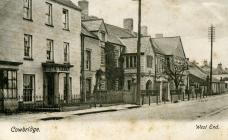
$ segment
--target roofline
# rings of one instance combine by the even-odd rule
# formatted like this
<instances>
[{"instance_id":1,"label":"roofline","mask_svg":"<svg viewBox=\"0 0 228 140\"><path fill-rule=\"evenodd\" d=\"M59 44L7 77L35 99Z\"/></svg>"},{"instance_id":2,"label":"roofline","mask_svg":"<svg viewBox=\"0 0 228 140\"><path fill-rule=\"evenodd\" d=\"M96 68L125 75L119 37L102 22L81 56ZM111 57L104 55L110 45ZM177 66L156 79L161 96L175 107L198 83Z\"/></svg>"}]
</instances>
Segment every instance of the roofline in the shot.
<instances>
[{"instance_id":1,"label":"roofline","mask_svg":"<svg viewBox=\"0 0 228 140\"><path fill-rule=\"evenodd\" d=\"M170 36L166 37L159 37L155 38L157 37L153 37L150 39L161 39L165 38L163 39L168 38L182 38L179 36Z\"/></svg>"},{"instance_id":2,"label":"roofline","mask_svg":"<svg viewBox=\"0 0 228 140\"><path fill-rule=\"evenodd\" d=\"M138 37L120 37L120 39L129 39L133 38L138 39ZM150 38L151 40L151 36L147 35L149 36L141 36L141 38Z\"/></svg>"},{"instance_id":3,"label":"roofline","mask_svg":"<svg viewBox=\"0 0 228 140\"><path fill-rule=\"evenodd\" d=\"M184 57L187 58L186 55L183 45L181 37L179 35L179 37L181 44L182 49L184 54Z\"/></svg>"},{"instance_id":4,"label":"roofline","mask_svg":"<svg viewBox=\"0 0 228 140\"><path fill-rule=\"evenodd\" d=\"M90 38L97 40L100 40L96 37L94 37L81 33L82 36Z\"/></svg>"},{"instance_id":5,"label":"roofline","mask_svg":"<svg viewBox=\"0 0 228 140\"><path fill-rule=\"evenodd\" d=\"M93 21L102 20L103 24L104 24L104 28L105 28L107 34L109 34L107 28L106 27L106 23L105 23L103 18L100 18L96 19L89 19L81 20L81 22L86 22ZM89 31L92 32L96 32L100 30L91 30L93 31Z\"/></svg>"},{"instance_id":6,"label":"roofline","mask_svg":"<svg viewBox=\"0 0 228 140\"><path fill-rule=\"evenodd\" d=\"M106 42L109 43L117 45L124 47L127 47L125 45L121 44L114 43L109 41Z\"/></svg>"},{"instance_id":7,"label":"roofline","mask_svg":"<svg viewBox=\"0 0 228 140\"><path fill-rule=\"evenodd\" d=\"M70 6L64 3L58 2L60 1L50 0L51 1L55 3L57 3L64 6L68 7L81 12L83 10L76 5L70 0L74 5Z\"/></svg>"},{"instance_id":8,"label":"roofline","mask_svg":"<svg viewBox=\"0 0 228 140\"><path fill-rule=\"evenodd\" d=\"M124 30L122 31L132 36L132 37L136 37L128 31L129 30L118 26L106 23L104 24L111 26L112 26L116 28L119 28L120 30Z\"/></svg>"}]
</instances>

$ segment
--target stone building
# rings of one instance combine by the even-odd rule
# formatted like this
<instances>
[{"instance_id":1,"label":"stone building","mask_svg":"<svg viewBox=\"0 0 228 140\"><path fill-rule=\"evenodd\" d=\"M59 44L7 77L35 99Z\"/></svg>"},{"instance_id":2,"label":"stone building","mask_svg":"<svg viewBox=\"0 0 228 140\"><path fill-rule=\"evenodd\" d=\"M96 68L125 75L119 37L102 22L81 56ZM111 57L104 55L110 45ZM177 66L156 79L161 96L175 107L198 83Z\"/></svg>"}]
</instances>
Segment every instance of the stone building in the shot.
<instances>
[{"instance_id":1,"label":"stone building","mask_svg":"<svg viewBox=\"0 0 228 140\"><path fill-rule=\"evenodd\" d=\"M155 53L153 49L152 45L150 41L150 36L145 36L141 38L141 84L141 90L146 90L146 89L150 90L154 89L155 73ZM128 38L122 38L121 40L126 47L126 50L124 54L123 53L124 61L124 90L130 90L131 88L132 83L136 81L137 65L137 38L135 37L132 37Z\"/></svg>"},{"instance_id":2,"label":"stone building","mask_svg":"<svg viewBox=\"0 0 228 140\"><path fill-rule=\"evenodd\" d=\"M0 85L1 109L17 109L19 101L28 104L32 104L38 101L43 101L46 106L55 106L61 100L64 102L71 102L71 96L80 94L80 63L81 59L80 54L81 11L81 10L69 0L9 0L0 2L1 13L0 16L0 63ZM40 97L39 99L35 97Z\"/></svg>"},{"instance_id":3,"label":"stone building","mask_svg":"<svg viewBox=\"0 0 228 140\"><path fill-rule=\"evenodd\" d=\"M105 73L106 69L105 48L105 44L107 41L107 31L103 19L85 19L83 20L82 21L82 44L81 42L82 50L82 61L82 97L84 97L84 101L89 100L89 98L93 95L94 89L101 90L106 90L106 80Z\"/></svg>"},{"instance_id":4,"label":"stone building","mask_svg":"<svg viewBox=\"0 0 228 140\"><path fill-rule=\"evenodd\" d=\"M178 63L183 64L186 62L186 58L183 46L181 39L182 38L178 36L176 37L163 37L163 35L161 34L157 34L156 37L151 39L152 45L153 46L155 51L156 65L156 83L160 85L160 96L161 100L170 100L170 90L174 90L175 88L174 82L170 78L165 71L167 70L167 67L166 65L170 65L168 67L174 67L171 65L180 64ZM172 63L168 64L167 63L168 60L172 60Z\"/></svg>"}]
</instances>

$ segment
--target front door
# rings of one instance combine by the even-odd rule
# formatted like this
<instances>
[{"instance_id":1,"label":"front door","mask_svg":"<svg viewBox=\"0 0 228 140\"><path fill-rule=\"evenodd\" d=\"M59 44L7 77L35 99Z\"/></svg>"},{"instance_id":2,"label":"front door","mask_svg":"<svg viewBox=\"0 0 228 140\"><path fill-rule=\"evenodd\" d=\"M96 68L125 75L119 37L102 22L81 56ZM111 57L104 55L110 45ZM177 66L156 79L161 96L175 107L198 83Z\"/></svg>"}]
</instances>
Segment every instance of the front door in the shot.
<instances>
[{"instance_id":1,"label":"front door","mask_svg":"<svg viewBox=\"0 0 228 140\"><path fill-rule=\"evenodd\" d=\"M55 100L54 93L54 74L50 73L48 73L47 76L47 97L48 105L54 105L54 98Z\"/></svg>"},{"instance_id":2,"label":"front door","mask_svg":"<svg viewBox=\"0 0 228 140\"><path fill-rule=\"evenodd\" d=\"M162 97L163 102L164 101L168 101L168 84L169 83L165 82L163 84L162 91L163 89L162 94L163 92Z\"/></svg>"}]
</instances>

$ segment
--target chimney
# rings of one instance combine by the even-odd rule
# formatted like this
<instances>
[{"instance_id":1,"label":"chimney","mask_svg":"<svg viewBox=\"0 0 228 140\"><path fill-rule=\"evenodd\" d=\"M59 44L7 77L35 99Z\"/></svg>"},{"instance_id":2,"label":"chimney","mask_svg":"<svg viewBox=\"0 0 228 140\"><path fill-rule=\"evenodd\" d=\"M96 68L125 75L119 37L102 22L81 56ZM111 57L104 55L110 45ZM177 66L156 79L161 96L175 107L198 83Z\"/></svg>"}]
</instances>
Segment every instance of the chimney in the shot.
<instances>
[{"instance_id":1,"label":"chimney","mask_svg":"<svg viewBox=\"0 0 228 140\"><path fill-rule=\"evenodd\" d=\"M127 29L131 32L133 32L133 27L134 29L133 24L133 18L126 18L125 20L124 18L123 25L124 29Z\"/></svg>"},{"instance_id":2,"label":"chimney","mask_svg":"<svg viewBox=\"0 0 228 140\"><path fill-rule=\"evenodd\" d=\"M146 26L141 26L141 32L142 36L148 36L148 27Z\"/></svg>"},{"instance_id":3,"label":"chimney","mask_svg":"<svg viewBox=\"0 0 228 140\"><path fill-rule=\"evenodd\" d=\"M163 34L159 33L160 34L155 34L155 37L158 38L163 38Z\"/></svg>"},{"instance_id":4,"label":"chimney","mask_svg":"<svg viewBox=\"0 0 228 140\"><path fill-rule=\"evenodd\" d=\"M89 2L86 0L81 0L77 2L79 3L78 4L81 9L82 9L81 14L82 12L82 16L83 18L88 17L89 13Z\"/></svg>"}]
</instances>

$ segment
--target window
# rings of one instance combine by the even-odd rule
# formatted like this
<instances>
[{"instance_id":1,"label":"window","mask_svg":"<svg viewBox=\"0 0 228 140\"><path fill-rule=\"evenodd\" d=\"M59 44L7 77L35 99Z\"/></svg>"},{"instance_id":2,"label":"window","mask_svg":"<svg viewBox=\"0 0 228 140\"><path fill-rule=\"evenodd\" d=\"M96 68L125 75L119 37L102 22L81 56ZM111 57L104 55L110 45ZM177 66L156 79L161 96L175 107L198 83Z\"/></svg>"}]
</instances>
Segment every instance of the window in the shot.
<instances>
[{"instance_id":1,"label":"window","mask_svg":"<svg viewBox=\"0 0 228 140\"><path fill-rule=\"evenodd\" d=\"M67 97L68 99L67 90L67 84L66 77L64 77L64 100L67 101L68 100ZM70 95L72 95L72 77L70 77L69 85Z\"/></svg>"},{"instance_id":2,"label":"window","mask_svg":"<svg viewBox=\"0 0 228 140\"><path fill-rule=\"evenodd\" d=\"M52 4L48 3L46 3L47 7L46 17L47 19L47 23L45 24L53 26L53 22L52 13Z\"/></svg>"},{"instance_id":3,"label":"window","mask_svg":"<svg viewBox=\"0 0 228 140\"><path fill-rule=\"evenodd\" d=\"M86 50L85 57L85 69L87 70L91 70L91 51L90 50Z\"/></svg>"},{"instance_id":4,"label":"window","mask_svg":"<svg viewBox=\"0 0 228 140\"><path fill-rule=\"evenodd\" d=\"M136 68L137 66L137 56L126 56L126 68Z\"/></svg>"},{"instance_id":5,"label":"window","mask_svg":"<svg viewBox=\"0 0 228 140\"><path fill-rule=\"evenodd\" d=\"M0 95L1 93L3 97L7 99L11 98L15 98L13 99L17 98L17 72L13 70L0 70Z\"/></svg>"},{"instance_id":6,"label":"window","mask_svg":"<svg viewBox=\"0 0 228 140\"><path fill-rule=\"evenodd\" d=\"M63 29L69 30L69 14L68 10L64 9L63 10Z\"/></svg>"},{"instance_id":7,"label":"window","mask_svg":"<svg viewBox=\"0 0 228 140\"><path fill-rule=\"evenodd\" d=\"M23 101L26 102L31 102L33 98L32 98L35 94L34 95L35 88L34 90L35 86L35 76L33 75L29 75L25 74L23 77Z\"/></svg>"},{"instance_id":8,"label":"window","mask_svg":"<svg viewBox=\"0 0 228 140\"><path fill-rule=\"evenodd\" d=\"M27 34L25 34L24 37L24 57L27 58L32 58L32 36Z\"/></svg>"},{"instance_id":9,"label":"window","mask_svg":"<svg viewBox=\"0 0 228 140\"><path fill-rule=\"evenodd\" d=\"M54 50L53 45L53 40L47 39L47 60L50 61L54 61L54 51L53 48Z\"/></svg>"},{"instance_id":10,"label":"window","mask_svg":"<svg viewBox=\"0 0 228 140\"><path fill-rule=\"evenodd\" d=\"M132 67L137 67L137 56L133 56L133 60L134 66Z\"/></svg>"},{"instance_id":11,"label":"window","mask_svg":"<svg viewBox=\"0 0 228 140\"><path fill-rule=\"evenodd\" d=\"M147 56L147 66L148 68L152 68L153 62L153 56Z\"/></svg>"},{"instance_id":12,"label":"window","mask_svg":"<svg viewBox=\"0 0 228 140\"><path fill-rule=\"evenodd\" d=\"M101 48L101 65L105 65L105 52L104 48Z\"/></svg>"},{"instance_id":13,"label":"window","mask_svg":"<svg viewBox=\"0 0 228 140\"><path fill-rule=\"evenodd\" d=\"M118 50L114 50L114 62L116 67L119 67L119 57L120 55Z\"/></svg>"},{"instance_id":14,"label":"window","mask_svg":"<svg viewBox=\"0 0 228 140\"><path fill-rule=\"evenodd\" d=\"M64 42L64 62L68 63L69 61L69 43Z\"/></svg>"},{"instance_id":15,"label":"window","mask_svg":"<svg viewBox=\"0 0 228 140\"><path fill-rule=\"evenodd\" d=\"M129 68L129 58L130 57L126 56L126 68Z\"/></svg>"},{"instance_id":16,"label":"window","mask_svg":"<svg viewBox=\"0 0 228 140\"><path fill-rule=\"evenodd\" d=\"M32 20L32 0L23 0L24 8L23 6L24 12L24 19Z\"/></svg>"}]
</instances>

